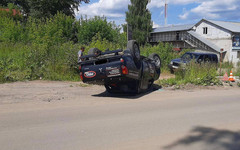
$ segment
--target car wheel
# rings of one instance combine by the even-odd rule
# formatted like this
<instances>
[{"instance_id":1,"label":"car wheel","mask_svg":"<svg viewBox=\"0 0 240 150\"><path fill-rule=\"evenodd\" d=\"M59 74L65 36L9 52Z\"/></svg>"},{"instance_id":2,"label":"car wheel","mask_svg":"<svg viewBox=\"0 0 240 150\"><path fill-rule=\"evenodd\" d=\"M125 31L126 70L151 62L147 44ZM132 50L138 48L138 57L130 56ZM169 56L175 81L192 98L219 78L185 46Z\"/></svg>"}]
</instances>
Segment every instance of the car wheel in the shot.
<instances>
[{"instance_id":1,"label":"car wheel","mask_svg":"<svg viewBox=\"0 0 240 150\"><path fill-rule=\"evenodd\" d=\"M134 61L137 67L138 66L139 66L140 59L141 59L139 46L137 42L134 40L130 40L129 42L128 40L127 49L129 49Z\"/></svg>"},{"instance_id":2,"label":"car wheel","mask_svg":"<svg viewBox=\"0 0 240 150\"><path fill-rule=\"evenodd\" d=\"M92 48L88 51L88 55L100 55L101 53L101 51L97 48Z\"/></svg>"},{"instance_id":3,"label":"car wheel","mask_svg":"<svg viewBox=\"0 0 240 150\"><path fill-rule=\"evenodd\" d=\"M157 75L154 79L156 80L160 77L161 69L160 70L161 64L161 60L159 55L155 53L154 53L150 55L149 58L150 59L152 60L156 67L156 71Z\"/></svg>"},{"instance_id":4,"label":"car wheel","mask_svg":"<svg viewBox=\"0 0 240 150\"><path fill-rule=\"evenodd\" d=\"M154 63L157 68L160 68L161 66L161 60L159 55L155 53L151 54L149 57Z\"/></svg>"}]
</instances>

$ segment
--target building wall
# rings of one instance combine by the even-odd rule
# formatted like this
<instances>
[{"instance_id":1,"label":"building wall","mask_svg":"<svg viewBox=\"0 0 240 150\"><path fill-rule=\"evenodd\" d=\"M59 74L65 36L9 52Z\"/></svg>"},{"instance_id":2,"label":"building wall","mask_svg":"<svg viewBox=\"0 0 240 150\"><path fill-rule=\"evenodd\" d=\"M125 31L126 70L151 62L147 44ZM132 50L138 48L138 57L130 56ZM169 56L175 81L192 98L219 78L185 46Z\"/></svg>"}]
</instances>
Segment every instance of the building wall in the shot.
<instances>
[{"instance_id":1,"label":"building wall","mask_svg":"<svg viewBox=\"0 0 240 150\"><path fill-rule=\"evenodd\" d=\"M223 48L226 53L224 56L223 60L224 62L229 61L233 60L232 59L231 57L232 45L232 40L230 39L209 39L210 41L221 48Z\"/></svg>"},{"instance_id":2,"label":"building wall","mask_svg":"<svg viewBox=\"0 0 240 150\"><path fill-rule=\"evenodd\" d=\"M179 30L178 35L177 37L177 32L175 31L173 31L171 32L152 33L150 37L150 42L158 42L163 41L161 42L165 41L163 42L179 41L183 41L184 40L184 36L186 32L187 31L180 31Z\"/></svg>"},{"instance_id":3,"label":"building wall","mask_svg":"<svg viewBox=\"0 0 240 150\"><path fill-rule=\"evenodd\" d=\"M203 37L211 41L211 42L219 47L224 49L225 52L226 50L226 54L224 54L224 58L223 61L233 61L233 62L237 61L234 53L232 53L232 33L229 31L223 28L217 26L213 24L203 21L197 26L196 27L196 33L197 33ZM203 28L205 28L206 26L208 30L207 33L208 34L203 34Z\"/></svg>"},{"instance_id":4,"label":"building wall","mask_svg":"<svg viewBox=\"0 0 240 150\"><path fill-rule=\"evenodd\" d=\"M240 50L233 50L231 54L232 60L233 58L233 63L235 63L235 66L239 61L240 63L240 58L238 58L238 53L240 53Z\"/></svg>"},{"instance_id":5,"label":"building wall","mask_svg":"<svg viewBox=\"0 0 240 150\"><path fill-rule=\"evenodd\" d=\"M207 39L228 39L230 38L231 40L232 33L229 31L225 29L219 27L213 24L207 22L203 22L199 24L196 28L196 33L197 33ZM203 34L203 28L206 27L208 28L208 32L207 34Z\"/></svg>"}]
</instances>

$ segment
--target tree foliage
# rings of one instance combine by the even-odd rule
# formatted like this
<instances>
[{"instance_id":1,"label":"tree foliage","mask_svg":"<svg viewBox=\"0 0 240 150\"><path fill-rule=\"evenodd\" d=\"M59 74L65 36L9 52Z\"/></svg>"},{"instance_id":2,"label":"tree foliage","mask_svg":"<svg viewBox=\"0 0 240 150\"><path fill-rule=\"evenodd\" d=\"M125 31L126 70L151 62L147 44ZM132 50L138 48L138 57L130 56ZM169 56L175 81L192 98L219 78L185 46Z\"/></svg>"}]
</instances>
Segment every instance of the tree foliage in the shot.
<instances>
[{"instance_id":1,"label":"tree foliage","mask_svg":"<svg viewBox=\"0 0 240 150\"><path fill-rule=\"evenodd\" d=\"M101 17L97 16L96 17L89 19L81 17L79 21L77 26L78 30L78 42L85 44L88 44L92 39L94 37L98 34L99 34L98 37L99 35L101 39L105 39L111 42L115 42L115 43L119 41L120 34L120 27L118 27L115 23L111 22L108 22L106 18L105 17Z\"/></svg>"},{"instance_id":2,"label":"tree foliage","mask_svg":"<svg viewBox=\"0 0 240 150\"><path fill-rule=\"evenodd\" d=\"M9 0L1 0L0 2L0 6L7 6L8 4L9 2L10 4Z\"/></svg>"},{"instance_id":3,"label":"tree foliage","mask_svg":"<svg viewBox=\"0 0 240 150\"><path fill-rule=\"evenodd\" d=\"M9 18L13 18L15 20L22 20L23 17L22 16L20 13L20 12L17 6L11 3L8 3L7 7L5 8L1 8L0 6L0 18L8 17Z\"/></svg>"},{"instance_id":4,"label":"tree foliage","mask_svg":"<svg viewBox=\"0 0 240 150\"><path fill-rule=\"evenodd\" d=\"M131 0L131 4L129 5L128 6L128 12L126 12L126 22L130 25L132 26L133 39L137 40L141 45L144 45L146 42L150 32L152 31L152 27L151 14L149 10L148 11L147 6L150 1L151 0Z\"/></svg>"},{"instance_id":5,"label":"tree foliage","mask_svg":"<svg viewBox=\"0 0 240 150\"><path fill-rule=\"evenodd\" d=\"M8 3L13 3L18 6L20 7L24 14L28 15L26 16L31 16L36 18L49 17L54 15L58 13L56 12L61 12L69 16L74 16L74 10L78 10L79 5L83 2L87 3L90 1L88 0L2 0L0 3L0 5L5 6L7 6Z\"/></svg>"},{"instance_id":6,"label":"tree foliage","mask_svg":"<svg viewBox=\"0 0 240 150\"><path fill-rule=\"evenodd\" d=\"M40 19L29 17L24 23L13 19L12 16L2 16L0 19L0 83L4 82L26 80L32 80L41 78L51 80L79 80L77 60L77 53L82 46L86 47L85 55L89 49L93 47L97 47L103 51L109 48L110 50L122 48L126 45L126 35L121 33L114 23L108 22L103 18L97 18L81 21L77 21L76 19L61 13L57 13L55 16L44 19ZM82 45L82 40L77 43L73 43L72 38L78 31L82 39L86 36L84 32L95 34L89 34L94 37L88 37L90 40L85 42L89 45Z\"/></svg>"}]
</instances>

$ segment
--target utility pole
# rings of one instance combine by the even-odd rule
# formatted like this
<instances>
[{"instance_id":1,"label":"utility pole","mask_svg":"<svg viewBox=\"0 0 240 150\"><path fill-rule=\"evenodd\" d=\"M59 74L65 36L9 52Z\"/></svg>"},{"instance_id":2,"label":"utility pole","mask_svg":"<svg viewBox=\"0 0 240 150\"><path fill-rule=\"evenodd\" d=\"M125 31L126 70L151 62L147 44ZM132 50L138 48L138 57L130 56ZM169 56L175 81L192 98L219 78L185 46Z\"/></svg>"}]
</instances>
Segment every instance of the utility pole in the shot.
<instances>
[{"instance_id":1,"label":"utility pole","mask_svg":"<svg viewBox=\"0 0 240 150\"><path fill-rule=\"evenodd\" d=\"M167 0L165 0L165 26L167 26L167 14L168 10L167 12L168 8Z\"/></svg>"}]
</instances>

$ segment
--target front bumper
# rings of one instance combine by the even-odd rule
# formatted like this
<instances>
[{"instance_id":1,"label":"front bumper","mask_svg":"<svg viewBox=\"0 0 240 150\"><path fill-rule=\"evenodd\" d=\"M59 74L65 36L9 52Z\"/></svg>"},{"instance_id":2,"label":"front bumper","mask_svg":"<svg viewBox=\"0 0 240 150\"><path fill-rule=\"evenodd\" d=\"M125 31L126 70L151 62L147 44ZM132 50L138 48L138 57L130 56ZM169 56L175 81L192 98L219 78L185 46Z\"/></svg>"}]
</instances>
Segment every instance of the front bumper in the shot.
<instances>
[{"instance_id":1,"label":"front bumper","mask_svg":"<svg viewBox=\"0 0 240 150\"><path fill-rule=\"evenodd\" d=\"M171 64L168 65L169 69L173 70L177 70L181 67L178 66L175 66Z\"/></svg>"}]
</instances>

